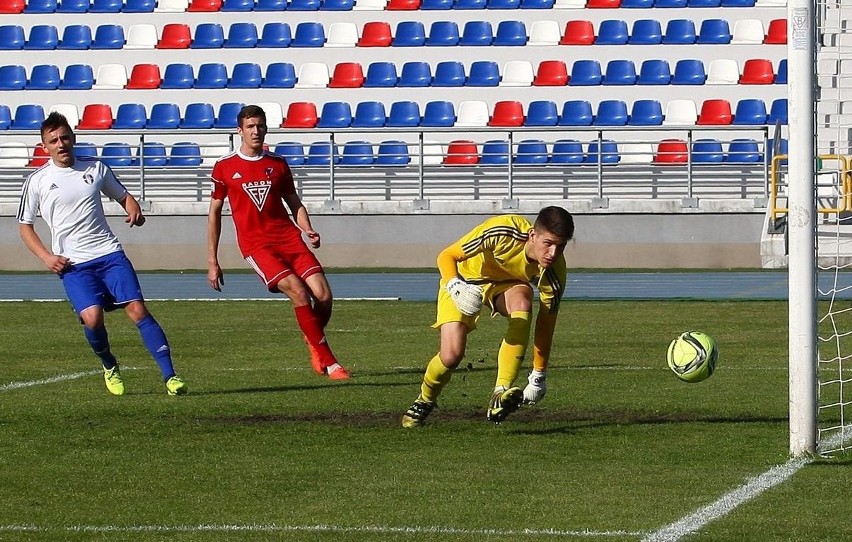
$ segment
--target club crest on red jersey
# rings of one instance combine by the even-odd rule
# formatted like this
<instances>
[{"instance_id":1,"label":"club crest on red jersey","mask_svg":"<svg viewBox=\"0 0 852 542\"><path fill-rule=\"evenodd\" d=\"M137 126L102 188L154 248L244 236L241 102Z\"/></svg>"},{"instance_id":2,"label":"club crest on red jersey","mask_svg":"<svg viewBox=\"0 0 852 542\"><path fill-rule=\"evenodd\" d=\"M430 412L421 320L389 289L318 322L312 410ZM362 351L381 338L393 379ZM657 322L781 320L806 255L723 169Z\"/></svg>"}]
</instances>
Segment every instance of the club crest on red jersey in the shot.
<instances>
[{"instance_id":1,"label":"club crest on red jersey","mask_svg":"<svg viewBox=\"0 0 852 542\"><path fill-rule=\"evenodd\" d=\"M261 211L270 191L272 185L271 181L266 180L264 181L254 181L243 183L242 188L250 198L260 212Z\"/></svg>"}]
</instances>

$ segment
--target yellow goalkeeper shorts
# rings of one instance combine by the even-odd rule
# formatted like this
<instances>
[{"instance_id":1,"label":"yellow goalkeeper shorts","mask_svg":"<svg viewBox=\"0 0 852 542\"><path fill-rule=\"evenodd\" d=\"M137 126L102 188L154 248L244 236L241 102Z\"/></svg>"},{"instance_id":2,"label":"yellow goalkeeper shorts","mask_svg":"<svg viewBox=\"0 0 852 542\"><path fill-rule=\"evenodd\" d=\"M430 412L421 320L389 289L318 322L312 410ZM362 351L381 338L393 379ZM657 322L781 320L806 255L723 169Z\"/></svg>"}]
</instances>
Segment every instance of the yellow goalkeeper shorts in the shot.
<instances>
[{"instance_id":1,"label":"yellow goalkeeper shorts","mask_svg":"<svg viewBox=\"0 0 852 542\"><path fill-rule=\"evenodd\" d=\"M482 311L474 316L468 316L461 313L447 291L443 282L439 286L437 305L437 315L436 320L432 327L438 329L445 323L454 322L463 322L471 332L477 327L477 323ZM492 318L498 315L494 308L493 301L496 297L514 286L521 284L528 284L521 281L504 281L495 283L485 283L479 284L483 291L483 308L487 307L490 309Z\"/></svg>"}]
</instances>

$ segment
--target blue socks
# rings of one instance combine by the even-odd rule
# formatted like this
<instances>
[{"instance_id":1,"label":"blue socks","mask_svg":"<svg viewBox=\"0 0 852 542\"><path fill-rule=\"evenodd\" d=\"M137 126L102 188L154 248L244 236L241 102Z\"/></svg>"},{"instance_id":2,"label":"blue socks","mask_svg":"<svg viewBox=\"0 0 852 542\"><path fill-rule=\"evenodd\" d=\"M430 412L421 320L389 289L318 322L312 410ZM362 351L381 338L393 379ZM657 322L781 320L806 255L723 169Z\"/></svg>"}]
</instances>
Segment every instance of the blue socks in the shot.
<instances>
[{"instance_id":1,"label":"blue socks","mask_svg":"<svg viewBox=\"0 0 852 542\"><path fill-rule=\"evenodd\" d=\"M160 368L164 381L175 375L168 342L164 332L153 316L149 314L136 324L141 336L143 343Z\"/></svg>"},{"instance_id":2,"label":"blue socks","mask_svg":"<svg viewBox=\"0 0 852 542\"><path fill-rule=\"evenodd\" d=\"M95 354L100 358L104 368L109 370L116 366L117 362L110 350L107 331L105 327L101 327L93 330L83 325L85 336Z\"/></svg>"}]
</instances>

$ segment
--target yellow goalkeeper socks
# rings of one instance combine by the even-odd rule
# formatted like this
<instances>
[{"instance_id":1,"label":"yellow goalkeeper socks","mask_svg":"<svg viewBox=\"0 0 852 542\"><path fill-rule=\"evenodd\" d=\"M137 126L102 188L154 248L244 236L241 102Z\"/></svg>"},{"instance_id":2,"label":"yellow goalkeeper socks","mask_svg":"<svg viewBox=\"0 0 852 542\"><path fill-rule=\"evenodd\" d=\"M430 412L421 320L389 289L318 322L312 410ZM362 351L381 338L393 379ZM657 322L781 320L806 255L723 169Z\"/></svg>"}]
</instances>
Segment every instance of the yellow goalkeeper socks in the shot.
<instances>
[{"instance_id":1,"label":"yellow goalkeeper socks","mask_svg":"<svg viewBox=\"0 0 852 542\"><path fill-rule=\"evenodd\" d=\"M498 372L495 386L511 387L517 376L524 358L529 339L529 335L531 324L531 313L524 311L515 311L510 314L508 327L498 353Z\"/></svg>"},{"instance_id":2,"label":"yellow goalkeeper socks","mask_svg":"<svg viewBox=\"0 0 852 542\"><path fill-rule=\"evenodd\" d=\"M450 381L453 370L445 367L441 360L439 355L435 355L428 364L422 381L420 398L425 401L431 402L435 402L440 394L444 386Z\"/></svg>"}]
</instances>

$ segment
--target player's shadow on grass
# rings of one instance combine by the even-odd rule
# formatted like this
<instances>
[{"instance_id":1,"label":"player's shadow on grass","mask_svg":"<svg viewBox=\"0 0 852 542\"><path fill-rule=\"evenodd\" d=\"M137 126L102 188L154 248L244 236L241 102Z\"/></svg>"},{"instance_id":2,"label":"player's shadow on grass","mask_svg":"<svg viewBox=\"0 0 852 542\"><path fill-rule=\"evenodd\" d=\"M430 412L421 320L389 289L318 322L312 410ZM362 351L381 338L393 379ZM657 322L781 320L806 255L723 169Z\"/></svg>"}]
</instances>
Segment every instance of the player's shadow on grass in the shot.
<instances>
[{"instance_id":1,"label":"player's shadow on grass","mask_svg":"<svg viewBox=\"0 0 852 542\"><path fill-rule=\"evenodd\" d=\"M350 387L357 387L361 388L368 387L385 388L389 387L412 386L411 382L360 382L355 379L345 382L329 382L314 384L304 384L283 386L249 387L213 390L192 391L192 395L212 395L235 394L264 393L276 393L306 391L334 388Z\"/></svg>"}]
</instances>

